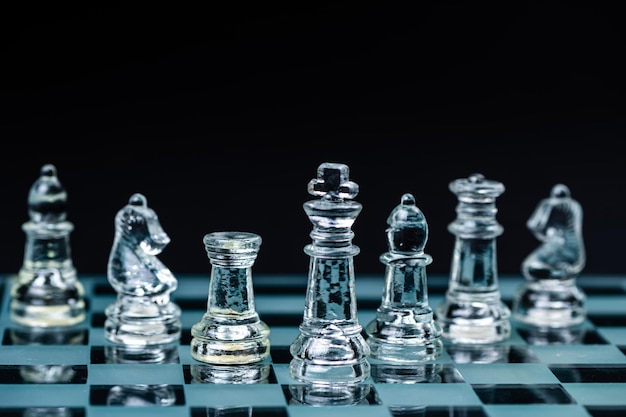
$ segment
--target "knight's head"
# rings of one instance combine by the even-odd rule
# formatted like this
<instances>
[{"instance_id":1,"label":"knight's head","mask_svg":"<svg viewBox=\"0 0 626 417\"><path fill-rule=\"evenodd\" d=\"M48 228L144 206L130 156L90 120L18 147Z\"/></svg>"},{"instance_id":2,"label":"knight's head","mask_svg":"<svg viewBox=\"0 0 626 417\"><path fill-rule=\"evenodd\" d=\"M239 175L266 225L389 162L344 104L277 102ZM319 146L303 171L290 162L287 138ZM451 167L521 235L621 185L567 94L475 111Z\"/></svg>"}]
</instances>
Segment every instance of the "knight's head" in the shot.
<instances>
[{"instance_id":1,"label":"knight's head","mask_svg":"<svg viewBox=\"0 0 626 417\"><path fill-rule=\"evenodd\" d=\"M130 198L128 204L121 209L117 214L115 220L116 237L121 244L139 249L148 254L155 255L160 253L170 242L170 238L164 231L155 212L148 207L146 197L139 193L135 193Z\"/></svg>"}]
</instances>

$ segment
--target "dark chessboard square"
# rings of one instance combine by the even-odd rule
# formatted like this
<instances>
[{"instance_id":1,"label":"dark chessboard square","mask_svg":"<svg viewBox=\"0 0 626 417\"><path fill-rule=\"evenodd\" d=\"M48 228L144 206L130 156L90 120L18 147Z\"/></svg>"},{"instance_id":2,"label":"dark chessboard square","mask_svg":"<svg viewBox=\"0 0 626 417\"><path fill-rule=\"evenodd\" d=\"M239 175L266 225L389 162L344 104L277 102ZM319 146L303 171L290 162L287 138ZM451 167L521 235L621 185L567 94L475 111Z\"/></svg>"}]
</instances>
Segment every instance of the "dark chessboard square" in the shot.
<instances>
[{"instance_id":1,"label":"dark chessboard square","mask_svg":"<svg viewBox=\"0 0 626 417\"><path fill-rule=\"evenodd\" d=\"M29 328L18 327L14 328L7 328L4 333L2 340L2 345L87 345L89 332L88 328L72 328L70 329L56 328L47 329L43 328Z\"/></svg>"},{"instance_id":2,"label":"dark chessboard square","mask_svg":"<svg viewBox=\"0 0 626 417\"><path fill-rule=\"evenodd\" d=\"M626 416L626 406L586 406L585 408L589 414L593 417L621 417Z\"/></svg>"},{"instance_id":3,"label":"dark chessboard square","mask_svg":"<svg viewBox=\"0 0 626 417\"><path fill-rule=\"evenodd\" d=\"M111 285L102 283L98 284L95 284L92 291L94 295L113 295L113 296L117 295L117 294Z\"/></svg>"},{"instance_id":4,"label":"dark chessboard square","mask_svg":"<svg viewBox=\"0 0 626 417\"><path fill-rule=\"evenodd\" d=\"M626 294L626 288L619 286L594 286L581 284L581 290L587 295L601 296L604 295L622 295Z\"/></svg>"},{"instance_id":5,"label":"dark chessboard square","mask_svg":"<svg viewBox=\"0 0 626 417\"><path fill-rule=\"evenodd\" d=\"M0 365L0 384L85 384L87 381L87 365Z\"/></svg>"},{"instance_id":6,"label":"dark chessboard square","mask_svg":"<svg viewBox=\"0 0 626 417\"><path fill-rule=\"evenodd\" d=\"M626 315L622 314L589 314L588 318L595 326L602 327L626 327Z\"/></svg>"},{"instance_id":7,"label":"dark chessboard square","mask_svg":"<svg viewBox=\"0 0 626 417\"><path fill-rule=\"evenodd\" d=\"M302 322L303 318L302 313L281 314L273 313L266 313L262 315L262 319L270 328L275 327L283 326L290 327L298 327Z\"/></svg>"},{"instance_id":8,"label":"dark chessboard square","mask_svg":"<svg viewBox=\"0 0 626 417\"><path fill-rule=\"evenodd\" d=\"M95 385L90 387L90 395L89 400L91 405L126 406L139 407L185 405L184 391L183 386L179 385L158 384L154 385L146 384L131 384L127 385Z\"/></svg>"},{"instance_id":9,"label":"dark chessboard square","mask_svg":"<svg viewBox=\"0 0 626 417\"><path fill-rule=\"evenodd\" d=\"M180 343L182 345L190 345L192 340L191 329L189 328L184 328L181 330Z\"/></svg>"},{"instance_id":10,"label":"dark chessboard square","mask_svg":"<svg viewBox=\"0 0 626 417\"><path fill-rule=\"evenodd\" d=\"M526 346L520 345L511 345L508 356L508 363L539 363L540 361L534 352Z\"/></svg>"},{"instance_id":11,"label":"dark chessboard square","mask_svg":"<svg viewBox=\"0 0 626 417\"><path fill-rule=\"evenodd\" d=\"M91 327L96 328L103 328L106 320L106 315L103 313L92 313Z\"/></svg>"},{"instance_id":12,"label":"dark chessboard square","mask_svg":"<svg viewBox=\"0 0 626 417\"><path fill-rule=\"evenodd\" d=\"M218 407L220 408L210 407L205 408L193 407L190 410L190 417L217 417L221 416L236 417L288 417L287 409L284 407L266 407L244 406L234 406L232 407Z\"/></svg>"},{"instance_id":13,"label":"dark chessboard square","mask_svg":"<svg viewBox=\"0 0 626 417\"><path fill-rule=\"evenodd\" d=\"M207 311L207 299L195 298L176 298L175 303L179 306L181 310L186 312L196 310L200 312L200 316Z\"/></svg>"},{"instance_id":14,"label":"dark chessboard square","mask_svg":"<svg viewBox=\"0 0 626 417\"><path fill-rule=\"evenodd\" d=\"M277 364L289 364L293 358L290 352L290 346L272 346L270 352L272 363Z\"/></svg>"},{"instance_id":15,"label":"dark chessboard square","mask_svg":"<svg viewBox=\"0 0 626 417\"><path fill-rule=\"evenodd\" d=\"M268 369L269 373L266 379L259 383L268 384L277 384L277 379L273 367L269 364L253 364L249 365L223 365L224 371L217 373L214 372L210 374L213 379L213 374L217 375L220 377L228 377L228 368L240 368L244 370L247 368L258 371L260 367L264 367ZM191 366L198 366L202 372L202 366L209 370L212 368L219 368L219 365L197 364L191 365L185 364L183 367L183 373L185 384L198 383L220 383L218 382L214 382L194 381ZM246 375L243 373L239 373L234 369L232 378L236 380L242 378L240 375ZM229 382L233 384L237 382ZM252 375L257 375L253 373Z\"/></svg>"},{"instance_id":16,"label":"dark chessboard square","mask_svg":"<svg viewBox=\"0 0 626 417\"><path fill-rule=\"evenodd\" d=\"M373 385L365 384L359 384L329 387L327 386L317 386L306 384L296 384L292 385L283 385L282 389L288 404L292 405L313 406L325 406L382 405L381 401Z\"/></svg>"},{"instance_id":17,"label":"dark chessboard square","mask_svg":"<svg viewBox=\"0 0 626 417\"><path fill-rule=\"evenodd\" d=\"M445 407L420 405L421 406L390 406L389 409L393 417L487 417L486 413L481 407L475 406L449 406Z\"/></svg>"},{"instance_id":18,"label":"dark chessboard square","mask_svg":"<svg viewBox=\"0 0 626 417\"><path fill-rule=\"evenodd\" d=\"M550 365L549 368L562 383L592 383L596 382L601 383L626 383L626 365L616 365L612 366L600 365L577 365L573 366L561 365Z\"/></svg>"},{"instance_id":19,"label":"dark chessboard square","mask_svg":"<svg viewBox=\"0 0 626 417\"><path fill-rule=\"evenodd\" d=\"M546 329L526 327L521 327L517 328L518 334L530 345L575 345L596 345L609 344L609 342L598 333L595 329L587 328L579 326L568 328L554 328Z\"/></svg>"},{"instance_id":20,"label":"dark chessboard square","mask_svg":"<svg viewBox=\"0 0 626 417\"><path fill-rule=\"evenodd\" d=\"M358 299L357 302L357 308L359 311L370 310L376 310L381 304L381 299L379 298L377 299Z\"/></svg>"},{"instance_id":21,"label":"dark chessboard square","mask_svg":"<svg viewBox=\"0 0 626 417\"><path fill-rule=\"evenodd\" d=\"M480 384L471 386L484 404L571 404L575 402L563 388L560 384L539 384L535 385L521 384L498 384L494 385Z\"/></svg>"},{"instance_id":22,"label":"dark chessboard square","mask_svg":"<svg viewBox=\"0 0 626 417\"><path fill-rule=\"evenodd\" d=\"M40 407L18 408L0 408L0 416L5 417L43 416L61 416L82 417L86 417L85 408L63 407Z\"/></svg>"}]
</instances>

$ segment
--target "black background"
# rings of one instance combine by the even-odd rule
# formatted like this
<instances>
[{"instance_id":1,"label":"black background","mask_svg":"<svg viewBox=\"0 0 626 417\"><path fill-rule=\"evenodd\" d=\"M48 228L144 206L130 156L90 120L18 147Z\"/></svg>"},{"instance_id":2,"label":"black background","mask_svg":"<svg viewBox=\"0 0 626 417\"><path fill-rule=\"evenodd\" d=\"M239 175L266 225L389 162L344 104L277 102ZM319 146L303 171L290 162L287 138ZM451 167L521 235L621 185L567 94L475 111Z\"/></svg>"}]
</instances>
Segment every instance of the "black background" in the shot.
<instances>
[{"instance_id":1,"label":"black background","mask_svg":"<svg viewBox=\"0 0 626 417\"><path fill-rule=\"evenodd\" d=\"M189 5L131 2L2 5L0 121L3 162L0 166L0 271L17 272L22 262L25 238L20 225L28 220L26 197L43 164L53 162L69 195L69 218L76 227L71 236L74 264L81 273L104 273L113 238L113 217L135 191L144 193L172 241L159 257L175 273L209 274L210 267L201 238L210 231L237 230L259 233L264 240L253 271L260 273L307 273L308 259L302 249L310 240L311 225L301 206L311 197L305 188L321 162L343 162L350 167L351 179L361 186L357 199L364 207L353 228L361 252L355 259L356 273L381 273L385 268L377 258L388 249L385 238L386 218L405 192L412 192L430 224L430 237L425 251L434 257L428 273L448 273L454 238L446 229L455 216L456 197L447 189L450 182L477 172L505 184L506 192L496 200L504 233L498 239L499 273L518 274L521 261L538 243L524 225L537 204L557 182L567 184L585 212L583 229L588 257L585 272L623 274L626 227L623 149L625 76L623 16L610 3L561 1L480 3L478 2L315 2L286 6L220 2L200 8Z\"/></svg>"}]
</instances>

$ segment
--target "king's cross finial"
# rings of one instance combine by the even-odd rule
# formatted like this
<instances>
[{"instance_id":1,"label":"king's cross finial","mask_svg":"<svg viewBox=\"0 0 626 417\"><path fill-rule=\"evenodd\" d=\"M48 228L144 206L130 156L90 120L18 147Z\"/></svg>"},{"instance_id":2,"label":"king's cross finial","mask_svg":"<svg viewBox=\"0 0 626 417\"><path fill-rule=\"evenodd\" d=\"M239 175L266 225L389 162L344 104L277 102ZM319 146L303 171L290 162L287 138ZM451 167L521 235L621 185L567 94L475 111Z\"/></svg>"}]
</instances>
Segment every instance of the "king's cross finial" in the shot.
<instances>
[{"instance_id":1,"label":"king's cross finial","mask_svg":"<svg viewBox=\"0 0 626 417\"><path fill-rule=\"evenodd\" d=\"M357 184L349 180L349 169L347 165L338 163L322 163L317 170L317 178L310 181L308 185L308 190L309 194L322 197L328 199L353 199L358 194L359 188Z\"/></svg>"}]
</instances>

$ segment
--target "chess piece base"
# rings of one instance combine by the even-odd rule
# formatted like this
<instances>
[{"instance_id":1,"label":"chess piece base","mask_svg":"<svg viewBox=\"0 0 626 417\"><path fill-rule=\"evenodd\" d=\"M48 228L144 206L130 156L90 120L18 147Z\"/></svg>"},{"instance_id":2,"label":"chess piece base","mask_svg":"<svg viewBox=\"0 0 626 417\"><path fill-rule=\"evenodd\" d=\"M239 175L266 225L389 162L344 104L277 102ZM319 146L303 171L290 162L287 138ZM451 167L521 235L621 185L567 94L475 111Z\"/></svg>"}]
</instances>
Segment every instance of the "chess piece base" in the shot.
<instances>
[{"instance_id":1,"label":"chess piece base","mask_svg":"<svg viewBox=\"0 0 626 417\"><path fill-rule=\"evenodd\" d=\"M192 378L191 383L212 383L235 384L246 384L267 383L270 372L270 364L264 364L225 365L201 364L192 364L190 367L190 373Z\"/></svg>"},{"instance_id":2,"label":"chess piece base","mask_svg":"<svg viewBox=\"0 0 626 417\"><path fill-rule=\"evenodd\" d=\"M290 401L291 404L315 406L321 407L326 406L341 406L368 405L367 397L370 392L370 386L366 384L328 385L304 384L289 385L289 392L292 397Z\"/></svg>"},{"instance_id":3,"label":"chess piece base","mask_svg":"<svg viewBox=\"0 0 626 417\"><path fill-rule=\"evenodd\" d=\"M371 376L374 381L378 383L391 383L406 384L429 383L441 383L442 379L443 365L436 363L418 364L420 365L410 364L391 364L386 361L378 363L375 358L370 361L372 367L371 372Z\"/></svg>"},{"instance_id":4,"label":"chess piece base","mask_svg":"<svg viewBox=\"0 0 626 417\"><path fill-rule=\"evenodd\" d=\"M256 313L244 315L240 318L236 317L222 317L212 316L208 313L203 316L201 321L193 325L191 331L192 338L191 343L191 354L194 359L206 363L220 365L246 364L259 362L268 357L270 352L269 327L260 319Z\"/></svg>"},{"instance_id":5,"label":"chess piece base","mask_svg":"<svg viewBox=\"0 0 626 417\"><path fill-rule=\"evenodd\" d=\"M139 346L171 343L179 340L181 333L180 308L172 303L160 306L137 303L138 304L129 304L120 299L117 303L108 306L104 311L107 317L104 327L106 339L114 343Z\"/></svg>"},{"instance_id":6,"label":"chess piece base","mask_svg":"<svg viewBox=\"0 0 626 417\"><path fill-rule=\"evenodd\" d=\"M384 320L378 319L371 322L367 325L365 330L368 336L367 341L370 347L370 357L375 359L399 363L407 363L428 361L438 358L443 350L443 343L440 339L442 331L438 324L432 320L432 313L426 313L422 315L408 315L414 319L409 324L402 322L401 318L407 316L406 312L378 312L381 317L399 318L400 325ZM414 317L420 317L422 320L415 320Z\"/></svg>"},{"instance_id":7,"label":"chess piece base","mask_svg":"<svg viewBox=\"0 0 626 417\"><path fill-rule=\"evenodd\" d=\"M527 282L517 292L513 301L513 318L518 321L530 325L553 328L560 328L572 326L582 323L586 319L585 293L575 284L573 279L564 281L560 280L544 280L537 282Z\"/></svg>"},{"instance_id":8,"label":"chess piece base","mask_svg":"<svg viewBox=\"0 0 626 417\"><path fill-rule=\"evenodd\" d=\"M23 326L32 327L67 327L79 324L85 320L85 307L83 302L72 305L38 306L34 306L14 301L11 304L11 320L15 323Z\"/></svg>"},{"instance_id":9,"label":"chess piece base","mask_svg":"<svg viewBox=\"0 0 626 417\"><path fill-rule=\"evenodd\" d=\"M290 364L290 373L293 378L299 381L315 384L345 384L362 382L370 375L370 365L367 359L370 353L369 346L361 334L361 326L357 325L347 326L327 325L319 328L307 326L303 324L300 328L300 333L290 347L290 352L293 358Z\"/></svg>"},{"instance_id":10,"label":"chess piece base","mask_svg":"<svg viewBox=\"0 0 626 417\"><path fill-rule=\"evenodd\" d=\"M63 278L60 270L51 268L39 270L33 273L22 272L19 279L13 286L11 294L10 314L11 320L17 324L29 327L66 327L75 325L84 321L86 308L84 300L84 289L81 283L75 279Z\"/></svg>"},{"instance_id":11,"label":"chess piece base","mask_svg":"<svg viewBox=\"0 0 626 417\"><path fill-rule=\"evenodd\" d=\"M442 338L450 343L471 344L487 344L499 342L508 338L511 332L510 315L510 309L501 301L499 292L494 293L472 294L460 296L454 293L449 292L444 303L436 309L437 321L442 329Z\"/></svg>"}]
</instances>

